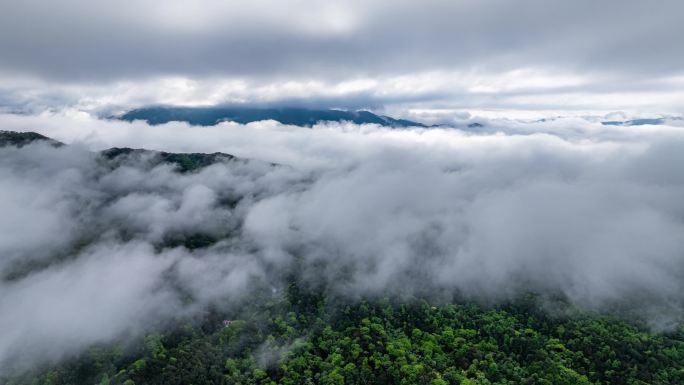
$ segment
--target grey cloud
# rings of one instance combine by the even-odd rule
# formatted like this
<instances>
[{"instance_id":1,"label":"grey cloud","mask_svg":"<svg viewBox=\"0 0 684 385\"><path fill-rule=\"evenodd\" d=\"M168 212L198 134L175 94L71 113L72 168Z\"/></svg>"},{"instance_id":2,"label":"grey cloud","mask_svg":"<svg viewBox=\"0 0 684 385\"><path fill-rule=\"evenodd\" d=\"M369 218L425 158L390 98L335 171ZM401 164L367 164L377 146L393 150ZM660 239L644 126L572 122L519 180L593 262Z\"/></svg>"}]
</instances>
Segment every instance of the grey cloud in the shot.
<instances>
[{"instance_id":1,"label":"grey cloud","mask_svg":"<svg viewBox=\"0 0 684 385\"><path fill-rule=\"evenodd\" d=\"M94 343L109 342L128 333L134 334L149 327L145 323L156 324L155 318L173 313L178 305L169 291L157 289L163 270L169 267L173 259L168 256L155 256L148 244L132 244L108 247L104 245L82 255L75 261L66 265L51 268L31 275L17 282L3 282L0 297L0 308L5 309L0 317L0 324L5 330L3 340L0 344L0 366L4 372L10 368L27 369L37 362L62 358Z\"/></svg>"},{"instance_id":2,"label":"grey cloud","mask_svg":"<svg viewBox=\"0 0 684 385\"><path fill-rule=\"evenodd\" d=\"M581 1L554 3L538 0L510 1L401 1L392 3L351 1L330 3L304 1L282 2L180 2L124 1L111 6L76 0L54 2L9 0L0 8L0 72L4 85L0 90L0 109L25 113L70 107L109 112L154 103L201 104L241 102L260 105L302 105L317 107L382 109L389 106L402 113L411 108L495 109L548 111L627 110L636 113L681 114L681 88L684 60L677 38L684 33L678 16L684 9L679 1ZM522 69L546 75L544 81L481 92L478 88L496 83L498 76ZM335 85L360 79L381 80L381 84L364 89L335 90ZM163 81L169 77L204 82L195 88L171 87ZM455 74L451 79L423 79L425 73ZM578 83L566 84L562 78L569 75L579 77ZM523 83L533 74L516 74ZM382 79L408 78L385 84Z\"/></svg>"},{"instance_id":3,"label":"grey cloud","mask_svg":"<svg viewBox=\"0 0 684 385\"><path fill-rule=\"evenodd\" d=\"M106 343L161 326L174 317L191 315L210 303L238 298L254 278L264 275L258 259L245 252L239 240L228 237L230 232L236 232L249 202L272 189L281 189L291 172L258 162L213 165L196 174L181 175L165 164L153 168L148 155L133 155L114 169L93 154L77 146L55 148L40 143L19 148L0 147L0 167L3 215L0 223L0 310L0 325L7 330L0 345L0 371L27 368L37 362L53 361L74 354L95 343ZM198 233L228 239L198 252L169 247L159 250L170 239ZM232 199L239 202L236 207L229 208L218 199ZM184 295L194 298L193 304L183 304Z\"/></svg>"},{"instance_id":4,"label":"grey cloud","mask_svg":"<svg viewBox=\"0 0 684 385\"><path fill-rule=\"evenodd\" d=\"M675 45L682 28L677 15L682 11L680 1L665 1L654 4L637 1L607 2L578 1L560 4L536 0L522 2L492 1L442 2L396 2L389 6L375 2L345 2L330 10L315 4L297 2L286 5L259 3L245 5L211 2L160 5L152 2L128 2L112 7L77 1L50 2L36 1L10 1L3 4L0 48L4 53L3 68L25 71L50 78L79 79L125 78L165 74L248 76L289 76L317 74L327 78L414 72L444 68L492 67L498 70L530 66L557 67L604 72L627 71L650 75L681 70L684 58ZM345 18L350 19L348 25L327 33L326 27ZM281 13L288 7L288 22Z\"/></svg>"},{"instance_id":5,"label":"grey cloud","mask_svg":"<svg viewBox=\"0 0 684 385\"><path fill-rule=\"evenodd\" d=\"M295 249L313 259L321 259L330 264L331 282L347 263L356 271L344 290L355 292L394 290L414 290L425 285L425 278L437 286L460 290L467 293L505 299L519 289L560 290L578 303L592 307L639 296L648 296L652 304L680 306L682 262L678 256L684 241L681 235L682 217L670 213L682 210L672 200L680 191L681 185L665 193L660 187L633 180L625 184L625 174L632 175L632 163L624 164L618 155L605 159L587 159L572 150L547 144L537 149L526 144L488 154L489 160L482 163L456 157L438 161L393 153L369 161L353 171L321 178L309 189L300 195L272 198L257 205L245 224L257 242L272 250L276 244L283 250ZM658 155L658 149L640 156L635 163ZM524 149L526 155L513 154ZM279 221L268 220L278 214Z\"/></svg>"}]
</instances>

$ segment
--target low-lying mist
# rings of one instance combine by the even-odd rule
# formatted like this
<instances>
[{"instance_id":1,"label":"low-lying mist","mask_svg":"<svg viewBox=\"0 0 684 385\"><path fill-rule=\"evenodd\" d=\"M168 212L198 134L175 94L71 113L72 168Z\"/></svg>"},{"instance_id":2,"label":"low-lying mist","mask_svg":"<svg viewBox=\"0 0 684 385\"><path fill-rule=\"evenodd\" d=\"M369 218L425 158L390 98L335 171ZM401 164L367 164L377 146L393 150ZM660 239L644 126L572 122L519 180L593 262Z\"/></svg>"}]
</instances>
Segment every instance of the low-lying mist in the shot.
<instances>
[{"instance_id":1,"label":"low-lying mist","mask_svg":"<svg viewBox=\"0 0 684 385\"><path fill-rule=\"evenodd\" d=\"M0 338L0 367L51 361L93 345L140 333L176 317L249 295L251 282L260 281L278 291L284 285L282 273L296 264L304 280L322 284L332 294L351 297L393 294L434 293L435 299L454 292L485 301L503 301L525 292L560 294L573 304L599 311L618 306L645 318L654 328L667 328L681 321L684 302L684 128L666 126L608 127L577 120L542 123L508 123L482 134L451 129L390 129L340 124L302 128L264 122L242 125L227 123L214 127L191 127L176 122L159 126L58 116L28 117L1 115L2 129L33 130L70 144L59 148L44 144L0 148ZM94 151L117 145L168 151L225 152L240 157L183 174L172 165L155 162L153 153L132 153L112 164ZM192 251L172 241L202 235L212 240Z\"/></svg>"}]
</instances>

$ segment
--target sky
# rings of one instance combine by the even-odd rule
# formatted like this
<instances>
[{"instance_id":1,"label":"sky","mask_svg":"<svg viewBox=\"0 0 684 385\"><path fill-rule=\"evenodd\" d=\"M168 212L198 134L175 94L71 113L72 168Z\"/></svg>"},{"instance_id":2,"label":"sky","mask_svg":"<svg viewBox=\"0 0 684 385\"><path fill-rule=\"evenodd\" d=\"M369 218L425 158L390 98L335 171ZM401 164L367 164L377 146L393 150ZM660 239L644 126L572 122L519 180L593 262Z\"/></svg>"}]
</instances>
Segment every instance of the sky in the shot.
<instances>
[{"instance_id":1,"label":"sky","mask_svg":"<svg viewBox=\"0 0 684 385\"><path fill-rule=\"evenodd\" d=\"M684 8L680 1L566 1L523 0L393 1L288 1L130 1L98 3L82 0L5 0L0 6L0 106L4 111L39 113L47 109L73 108L96 113L119 111L148 104L207 105L230 103L290 105L377 110L399 116L437 120L470 115L495 117L534 118L564 115L603 115L617 111L640 117L684 114L684 53L679 44L684 31L680 18Z\"/></svg>"}]
</instances>

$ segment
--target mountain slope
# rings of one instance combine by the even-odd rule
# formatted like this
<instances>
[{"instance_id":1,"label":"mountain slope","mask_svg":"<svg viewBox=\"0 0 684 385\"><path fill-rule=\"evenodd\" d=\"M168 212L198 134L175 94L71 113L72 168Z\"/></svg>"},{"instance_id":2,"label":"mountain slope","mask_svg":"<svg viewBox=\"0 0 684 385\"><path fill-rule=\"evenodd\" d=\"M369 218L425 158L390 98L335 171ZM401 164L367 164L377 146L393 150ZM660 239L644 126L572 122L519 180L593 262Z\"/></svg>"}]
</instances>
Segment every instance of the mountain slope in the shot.
<instances>
[{"instance_id":1,"label":"mountain slope","mask_svg":"<svg viewBox=\"0 0 684 385\"><path fill-rule=\"evenodd\" d=\"M218 162L227 161L237 158L232 155L218 152L214 153L172 153L155 151L143 149L121 148L114 147L100 152L101 158L114 165L126 158L133 156L137 156L146 157L147 161L152 167L162 163L174 164L179 172L191 172L211 165ZM45 136L34 132L26 132L4 131L0 130L0 147L10 146L21 147L37 142L43 141L55 147L63 146L64 144L51 138Z\"/></svg>"},{"instance_id":2,"label":"mountain slope","mask_svg":"<svg viewBox=\"0 0 684 385\"><path fill-rule=\"evenodd\" d=\"M0 147L11 146L22 147L36 141L46 141L50 144L57 147L63 145L62 143L55 140L34 132L24 132L6 131L0 130Z\"/></svg>"}]
</instances>

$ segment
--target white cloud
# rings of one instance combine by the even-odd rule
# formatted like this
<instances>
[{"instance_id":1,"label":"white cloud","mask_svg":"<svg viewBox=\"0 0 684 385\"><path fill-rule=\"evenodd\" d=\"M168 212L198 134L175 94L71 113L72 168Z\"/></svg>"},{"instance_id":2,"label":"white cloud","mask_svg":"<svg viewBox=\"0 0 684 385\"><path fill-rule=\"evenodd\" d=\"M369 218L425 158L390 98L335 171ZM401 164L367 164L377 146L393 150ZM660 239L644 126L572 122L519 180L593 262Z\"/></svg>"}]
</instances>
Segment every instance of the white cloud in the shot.
<instances>
[{"instance_id":1,"label":"white cloud","mask_svg":"<svg viewBox=\"0 0 684 385\"><path fill-rule=\"evenodd\" d=\"M322 280L330 291L350 295L396 294L428 289L436 297L455 290L475 298L504 299L526 290L564 294L571 302L602 311L620 303L661 328L682 317L684 222L682 155L684 128L672 126L609 127L577 119L533 123L490 121L490 130L477 134L447 128L401 130L346 124L318 125L311 129L281 125L271 121L243 125L226 123L213 127L191 127L177 122L152 127L141 122L102 121L80 114L32 116L0 115L3 128L35 130L74 145L58 148L40 145L0 149L0 186L3 212L0 225L10 235L27 229L32 238L0 237L0 271L6 279L0 283L0 307L14 311L0 313L0 323L7 336L0 345L0 360L12 365L28 355L37 360L53 360L97 342L115 339L165 322L173 314L191 314L211 302L229 303L240 298L255 279L279 288L283 273L298 256L305 279ZM85 148L100 149L112 146L132 146L171 151L211 152L222 151L256 160L216 164L197 173L177 174L168 166L151 167L148 156L134 156L110 173ZM230 237L209 248L193 252L182 249L154 249L170 237L198 232ZM197 302L181 306L178 285ZM267 161L284 164L273 168ZM19 260L40 263L24 265Z\"/></svg>"}]
</instances>

